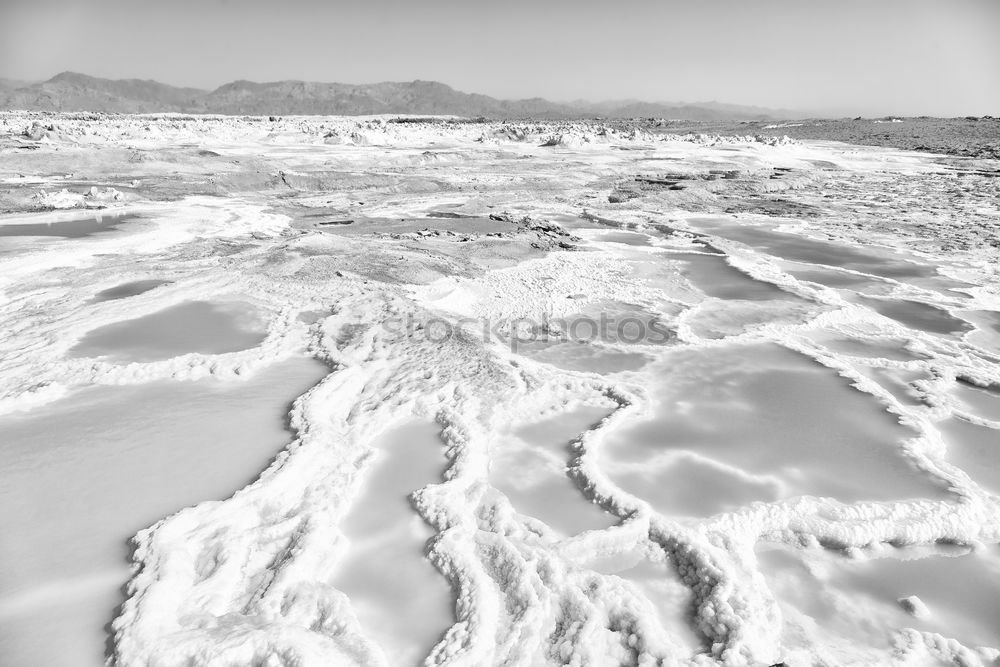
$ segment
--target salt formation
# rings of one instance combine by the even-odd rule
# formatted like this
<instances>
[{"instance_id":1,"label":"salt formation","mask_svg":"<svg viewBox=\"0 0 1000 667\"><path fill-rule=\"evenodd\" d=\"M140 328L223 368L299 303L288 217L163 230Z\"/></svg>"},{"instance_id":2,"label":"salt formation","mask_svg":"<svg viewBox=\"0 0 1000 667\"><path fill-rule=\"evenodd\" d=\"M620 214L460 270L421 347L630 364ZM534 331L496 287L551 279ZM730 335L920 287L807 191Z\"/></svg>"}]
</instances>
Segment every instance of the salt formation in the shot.
<instances>
[{"instance_id":1,"label":"salt formation","mask_svg":"<svg viewBox=\"0 0 1000 667\"><path fill-rule=\"evenodd\" d=\"M330 365L331 373L294 401L290 441L258 479L226 499L189 506L138 533L125 603L114 621L110 663L129 666L399 664L420 660L429 665L996 664L1000 632L980 629L956 637L962 613L989 625L989 601L973 611L919 604L929 593L913 590L866 598L846 572L877 560L890 574L936 545L951 545L976 562L968 580L986 586L1000 563L997 489L989 472L1000 422L988 402L1000 385L1000 312L995 249L981 243L997 220L997 179L979 175L958 206L940 204L960 168L920 153L752 138L678 137L590 124L391 123L385 119L65 116L29 150L20 134L31 119L8 113L3 180L9 209L0 225L70 221L73 214L27 211L60 208L73 197L38 198L26 187L54 189L53 172L78 164L67 192L121 192L100 203L138 217L114 230L79 239L5 236L0 277L0 411L8 418L58 406L87 387L197 381L243 382L303 352ZM382 536L351 519L376 502L413 512L398 536L421 543L427 561L452 596L446 609L432 592L418 638L387 639L372 627L383 613L386 627L407 628L392 606L356 608L344 576ZM122 357L91 340L194 302L238 303L257 314L257 333L228 345ZM754 382L767 371L771 382L794 381L804 407L830 419L818 430L789 431L778 408L754 399ZM441 454L412 490L379 467L409 436L418 447ZM817 452L839 480L800 454L835 442L849 421L876 440L850 452ZM727 425L748 419L770 459L759 463ZM544 504L576 501L571 521L545 517ZM581 334L579 322L597 323L611 312L611 333ZM949 423L982 428L982 443L956 436ZM922 325L931 307L962 326ZM706 511L687 512L679 500L693 488ZM907 481L878 488L878 465ZM834 399L853 414L839 414L814 402ZM616 329L627 318L644 336ZM648 476L644 485L623 482L637 472ZM946 578L954 557L934 569ZM813 600L798 582L816 582Z\"/></svg>"},{"instance_id":2,"label":"salt formation","mask_svg":"<svg viewBox=\"0 0 1000 667\"><path fill-rule=\"evenodd\" d=\"M930 616L930 612L927 607L919 597L915 596L907 596L909 597L900 598L899 603L903 610L917 618L926 618Z\"/></svg>"}]
</instances>

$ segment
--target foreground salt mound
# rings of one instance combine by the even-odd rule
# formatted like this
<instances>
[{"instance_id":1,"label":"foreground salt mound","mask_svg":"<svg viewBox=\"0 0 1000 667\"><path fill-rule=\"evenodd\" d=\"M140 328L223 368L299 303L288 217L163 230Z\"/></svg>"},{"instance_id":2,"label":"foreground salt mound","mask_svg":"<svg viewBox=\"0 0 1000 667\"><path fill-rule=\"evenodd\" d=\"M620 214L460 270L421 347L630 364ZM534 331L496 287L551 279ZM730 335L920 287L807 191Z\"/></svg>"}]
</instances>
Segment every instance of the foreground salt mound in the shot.
<instances>
[{"instance_id":1,"label":"foreground salt mound","mask_svg":"<svg viewBox=\"0 0 1000 667\"><path fill-rule=\"evenodd\" d=\"M996 663L998 641L958 634L934 591L895 591L867 604L856 625L878 627L871 642L849 622L826 630L762 552L782 548L795 560L852 559L946 542L981 551L988 572L1000 537L992 479L981 475L975 442L954 439L946 424L957 419L994 435L1000 425L986 402L955 391L958 382L1000 387L993 314L1000 309L989 251L915 255L920 271L881 277L879 262L837 268L759 241L771 221L800 241L821 231L843 248L880 243L898 253L931 243L921 228L853 230L822 208L827 188L842 187L844 200L906 185L942 168L921 156L764 141L666 137L590 124L388 123L384 119L153 117L61 118L56 140L77 159L126 144L148 150L135 170L166 174L152 186L164 188L180 164L190 184L216 194L145 205L148 223L75 243L23 244L2 257L0 313L9 334L0 344L0 412L26 412L92 385L131 385L209 377L235 383L305 351L330 365L332 372L295 402L289 418L297 438L256 481L227 500L188 507L139 533L127 601L114 623L114 663L129 666L400 664L425 651L427 665L875 664ZM769 360L822 380L856 418L881 424L873 437L913 483L867 495L848 479L815 486L819 472L790 455L771 496L716 503L705 513L688 513L622 481L615 458L644 424L698 425L739 424L731 396L713 405L710 385L671 395L685 371L696 380L703 360L749 357L747 379ZM351 520L372 511L385 438L417 421L442 467L408 483L415 540L453 598L452 619L438 608L418 640L434 646L412 651L372 630L373 608L343 580L376 540ZM71 353L90 333L221 295L254 305L267 321L246 348L196 350L117 361L99 349L80 357ZM599 317L602 312L664 326L665 340L612 335L581 343L559 338L551 349L572 345L579 355L524 353L510 343L525 326L563 337L557 318ZM772 482L743 452L715 451L686 446L688 470L708 467L722 478ZM881 298L932 304L975 329L928 331L872 307ZM735 201L759 213L709 227L698 220ZM897 600L925 596L935 625L913 625ZM574 227L561 243L540 243L550 225L516 225L525 215ZM761 427L752 435L785 446L814 435ZM101 300L96 295L144 281L166 281L125 298ZM754 385L715 370L720 384L753 398ZM830 575L821 584L850 602L850 580ZM554 422L571 425L537 442L529 428ZM467 226L467 233L433 231L435 220ZM726 225L757 229L756 236L722 234ZM954 228L957 240L976 238L969 224ZM781 411L754 405L763 420L780 418ZM618 205L607 201L610 189L632 193ZM939 267L968 282L943 284ZM726 485L712 482L702 492L722 497ZM643 161L651 157L672 164L668 173ZM8 127L24 127L24 117L1 117ZM386 617L385 627L404 627L406 619ZM547 513L551 501L574 513ZM59 363L41 360L40 342Z\"/></svg>"}]
</instances>

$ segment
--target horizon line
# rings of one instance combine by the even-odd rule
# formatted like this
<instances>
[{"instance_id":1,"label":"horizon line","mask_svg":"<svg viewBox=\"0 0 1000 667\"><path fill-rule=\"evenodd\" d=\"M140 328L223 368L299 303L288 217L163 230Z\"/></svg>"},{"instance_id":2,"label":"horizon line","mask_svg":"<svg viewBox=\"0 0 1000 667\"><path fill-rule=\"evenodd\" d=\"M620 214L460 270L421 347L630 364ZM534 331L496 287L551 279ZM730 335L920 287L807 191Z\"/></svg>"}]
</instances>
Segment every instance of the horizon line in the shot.
<instances>
[{"instance_id":1,"label":"horizon line","mask_svg":"<svg viewBox=\"0 0 1000 667\"><path fill-rule=\"evenodd\" d=\"M50 82L64 75L75 75L103 81L152 83L178 89L187 89L210 94L228 85L242 83L265 85L284 83L355 86L373 86L383 84L405 84L422 83L439 84L464 95L480 95L500 101L516 102L538 100L570 107L576 105L626 104L633 103L685 107L699 107L705 105L719 105L759 110L763 112L789 112L795 115L786 118L791 120L857 118L865 119L914 118L995 118L994 114L960 114L952 116L939 116L915 113L886 113L876 114L838 109L825 110L776 107L711 100L690 101L651 100L638 97L612 98L595 100L586 98L554 99L536 95L524 97L498 97L484 93L464 90L442 80L419 78L406 80L402 79L364 82L331 81L291 78L262 81L244 78L233 79L209 88L171 83L154 78L125 77L117 78L94 75L66 68L45 79L26 79L15 76L0 75L0 80L12 81L21 84L11 90L18 90ZM150 112L155 113L191 113L187 112ZM199 115L230 115L226 114L198 114ZM710 121L687 121L692 122L714 122ZM775 117L782 120L787 117Z\"/></svg>"}]
</instances>

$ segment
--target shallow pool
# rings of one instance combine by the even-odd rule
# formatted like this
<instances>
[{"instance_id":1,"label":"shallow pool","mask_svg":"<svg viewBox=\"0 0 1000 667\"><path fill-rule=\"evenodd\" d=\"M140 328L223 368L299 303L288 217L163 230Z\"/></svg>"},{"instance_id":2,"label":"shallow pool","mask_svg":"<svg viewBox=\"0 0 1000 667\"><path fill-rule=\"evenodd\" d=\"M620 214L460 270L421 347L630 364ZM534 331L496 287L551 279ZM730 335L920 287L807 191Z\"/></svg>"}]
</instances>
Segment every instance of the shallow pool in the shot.
<instances>
[{"instance_id":1,"label":"shallow pool","mask_svg":"<svg viewBox=\"0 0 1000 667\"><path fill-rule=\"evenodd\" d=\"M432 422L415 421L394 428L374 443L377 457L367 475L364 488L353 502L351 510L341 525L350 543L346 557L339 567L333 584L347 595L365 633L380 645L391 665L419 665L454 622L452 596L449 584L424 555L427 542L434 533L411 506L409 496L413 491L441 481L446 464L439 426Z\"/></svg>"},{"instance_id":2,"label":"shallow pool","mask_svg":"<svg viewBox=\"0 0 1000 667\"><path fill-rule=\"evenodd\" d=\"M873 358L902 361L925 359L925 355L919 355L910 351L905 347L906 341L896 339L874 338L854 338L825 335L819 335L815 337L819 343L832 352L862 358Z\"/></svg>"},{"instance_id":3,"label":"shallow pool","mask_svg":"<svg viewBox=\"0 0 1000 667\"><path fill-rule=\"evenodd\" d=\"M960 547L930 546L893 549L871 558L846 558L834 552L797 551L786 548L766 548L759 553L761 566L769 585L785 609L786 620L801 623L806 616L842 638L876 648L888 649L893 633L904 628L912 628L959 640L969 646L1000 647L1000 626L995 622L1000 616L1000 549L991 545L975 553ZM929 613L925 616L912 615L899 600L916 596Z\"/></svg>"},{"instance_id":4,"label":"shallow pool","mask_svg":"<svg viewBox=\"0 0 1000 667\"><path fill-rule=\"evenodd\" d=\"M891 283L884 282L869 276L832 269L817 268L804 269L790 269L786 272L799 280L813 282L827 287L838 288L849 288L870 287L874 285L891 285Z\"/></svg>"},{"instance_id":5,"label":"shallow pool","mask_svg":"<svg viewBox=\"0 0 1000 667\"><path fill-rule=\"evenodd\" d=\"M546 363L567 370L608 374L637 370L649 363L650 357L644 353L623 351L583 342L567 341L555 343L535 342L520 343L516 345L516 352L540 362Z\"/></svg>"},{"instance_id":6,"label":"shallow pool","mask_svg":"<svg viewBox=\"0 0 1000 667\"><path fill-rule=\"evenodd\" d=\"M121 299L139 295L145 293L163 285L170 284L170 281L153 279L147 279L128 282L101 291L96 294L93 299L94 302L101 302Z\"/></svg>"},{"instance_id":7,"label":"shallow pool","mask_svg":"<svg viewBox=\"0 0 1000 667\"><path fill-rule=\"evenodd\" d=\"M266 336L265 325L258 309L248 303L237 301L226 302L188 301L142 317L106 325L90 331L69 351L75 357L98 357L121 363L158 361L190 353L215 354L245 350L260 344Z\"/></svg>"},{"instance_id":8,"label":"shallow pool","mask_svg":"<svg viewBox=\"0 0 1000 667\"><path fill-rule=\"evenodd\" d=\"M0 224L0 237L26 237L53 236L67 238L84 238L98 233L117 230L121 225L141 218L135 214L92 214L88 217L81 217L80 219L33 223Z\"/></svg>"},{"instance_id":9,"label":"shallow pool","mask_svg":"<svg viewBox=\"0 0 1000 667\"><path fill-rule=\"evenodd\" d=\"M681 262L681 271L693 285L708 296L722 299L739 300L797 299L800 298L770 283L755 279L729 264L724 256L711 254L683 253L673 253L668 256L669 260Z\"/></svg>"},{"instance_id":10,"label":"shallow pool","mask_svg":"<svg viewBox=\"0 0 1000 667\"><path fill-rule=\"evenodd\" d=\"M956 418L951 418L937 425L942 432L947 448L945 459L965 471L973 480L995 494L1000 495L1000 430L992 429Z\"/></svg>"},{"instance_id":11,"label":"shallow pool","mask_svg":"<svg viewBox=\"0 0 1000 667\"><path fill-rule=\"evenodd\" d=\"M956 397L974 414L985 419L1000 421L1000 385L994 385L983 387L967 382L958 382L955 388Z\"/></svg>"},{"instance_id":12,"label":"shallow pool","mask_svg":"<svg viewBox=\"0 0 1000 667\"><path fill-rule=\"evenodd\" d=\"M649 237L644 234L633 232L616 231L602 233L594 239L601 242L607 242L638 246L647 246L651 245Z\"/></svg>"},{"instance_id":13,"label":"shallow pool","mask_svg":"<svg viewBox=\"0 0 1000 667\"><path fill-rule=\"evenodd\" d=\"M865 304L877 312L906 326L918 330L935 334L950 334L961 333L972 329L971 325L964 321L953 316L944 309L920 302L901 299L876 299L862 296L858 298Z\"/></svg>"},{"instance_id":14,"label":"shallow pool","mask_svg":"<svg viewBox=\"0 0 1000 667\"><path fill-rule=\"evenodd\" d=\"M616 523L618 519L587 499L580 488L567 474L566 468L572 456L569 446L571 442L596 425L610 412L608 408L583 406L524 426L504 435L502 443L494 447L491 462L490 482L506 496L518 512L539 519L562 534L573 535L591 529L605 528Z\"/></svg>"},{"instance_id":15,"label":"shallow pool","mask_svg":"<svg viewBox=\"0 0 1000 667\"><path fill-rule=\"evenodd\" d=\"M844 268L893 279L936 276L938 271L933 267L893 258L887 251L853 247L831 242L809 238L796 234L773 231L762 227L725 220L696 219L691 221L693 225L705 232L731 240L740 242L766 253L783 259Z\"/></svg>"},{"instance_id":16,"label":"shallow pool","mask_svg":"<svg viewBox=\"0 0 1000 667\"><path fill-rule=\"evenodd\" d=\"M945 496L947 492L915 468L902 453L901 442L918 434L903 426L872 397L851 387L849 381L805 356L775 345L751 345L672 353L648 368L654 416L611 433L604 445L602 463L616 482L667 515L705 516L743 506L750 500L769 500L800 495L830 496L847 502Z\"/></svg>"},{"instance_id":17,"label":"shallow pool","mask_svg":"<svg viewBox=\"0 0 1000 667\"><path fill-rule=\"evenodd\" d=\"M10 665L103 666L107 626L124 598L120 589L128 580L129 539L139 530L176 511L205 500L223 499L253 480L292 438L285 425L290 403L329 372L328 367L312 359L298 358L271 366L245 381L158 382L132 387L92 387L26 413L0 417L0 441L5 461L0 470L0 637L0 653Z\"/></svg>"}]
</instances>

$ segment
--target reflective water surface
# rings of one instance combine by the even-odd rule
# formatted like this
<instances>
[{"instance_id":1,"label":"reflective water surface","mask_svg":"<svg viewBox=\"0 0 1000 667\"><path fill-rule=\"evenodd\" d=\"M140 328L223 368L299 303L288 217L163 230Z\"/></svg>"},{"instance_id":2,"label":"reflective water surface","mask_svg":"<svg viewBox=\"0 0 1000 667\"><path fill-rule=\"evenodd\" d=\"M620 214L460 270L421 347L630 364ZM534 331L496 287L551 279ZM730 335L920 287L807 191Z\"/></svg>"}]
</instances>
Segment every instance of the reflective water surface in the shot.
<instances>
[{"instance_id":1,"label":"reflective water surface","mask_svg":"<svg viewBox=\"0 0 1000 667\"><path fill-rule=\"evenodd\" d=\"M956 398L974 414L985 419L1000 421L1000 385L995 385L983 387L967 382L958 382L955 387Z\"/></svg>"},{"instance_id":2,"label":"reflective water surface","mask_svg":"<svg viewBox=\"0 0 1000 667\"><path fill-rule=\"evenodd\" d=\"M607 408L584 406L517 428L492 454L490 482L507 496L517 511L543 521L552 528L566 535L573 535L585 530L603 528L618 523L616 518L588 500L578 486L565 472L572 455L569 446L572 441L597 424L611 411Z\"/></svg>"},{"instance_id":3,"label":"reflective water surface","mask_svg":"<svg viewBox=\"0 0 1000 667\"><path fill-rule=\"evenodd\" d=\"M668 259L683 262L681 272L700 290L708 296L724 299L747 300L797 299L798 297L781 289L774 284L757 280L730 265L723 256L692 253L671 253Z\"/></svg>"},{"instance_id":4,"label":"reflective water surface","mask_svg":"<svg viewBox=\"0 0 1000 667\"><path fill-rule=\"evenodd\" d=\"M123 598L120 589L128 579L129 538L138 531L183 508L204 500L223 499L253 480L293 437L286 429L286 416L292 401L329 372L325 364L299 357L264 370L245 381L157 382L136 387L92 387L27 413L0 416L0 445L5 461L0 470L0 636L0 651L4 664L73 667L103 665L106 627Z\"/></svg>"},{"instance_id":5,"label":"reflective water surface","mask_svg":"<svg viewBox=\"0 0 1000 667\"><path fill-rule=\"evenodd\" d=\"M1000 431L968 422L958 418L952 418L938 424L947 445L946 459L966 472L973 480L995 494L1000 495Z\"/></svg>"},{"instance_id":6,"label":"reflective water surface","mask_svg":"<svg viewBox=\"0 0 1000 667\"><path fill-rule=\"evenodd\" d=\"M891 645L893 633L906 627L938 634L958 640L971 647L1000 645L1000 626L995 622L1000 616L1000 549L991 545L980 551L971 552L961 547L928 546L893 549L870 558L848 559L833 552L798 552L787 548L765 547L759 551L760 566L769 585L783 607L787 627L814 622L833 634L860 644L883 649ZM913 615L899 601L912 596L918 598L927 612L927 616Z\"/></svg>"},{"instance_id":7,"label":"reflective water surface","mask_svg":"<svg viewBox=\"0 0 1000 667\"><path fill-rule=\"evenodd\" d=\"M901 299L875 299L861 296L860 298L865 305L885 316L895 320L908 327L929 333L942 334L960 333L973 327L966 322L954 317L944 309L920 302Z\"/></svg>"},{"instance_id":8,"label":"reflective water surface","mask_svg":"<svg viewBox=\"0 0 1000 667\"><path fill-rule=\"evenodd\" d=\"M190 301L138 318L109 324L88 332L69 352L75 357L104 357L115 362L144 362L162 360L189 353L216 354L243 350L256 346L265 339L266 333L260 312L252 305L239 301L227 302Z\"/></svg>"},{"instance_id":9,"label":"reflective water surface","mask_svg":"<svg viewBox=\"0 0 1000 667\"><path fill-rule=\"evenodd\" d=\"M116 230L122 225L133 220L140 219L140 216L133 214L113 214L103 213L95 214L75 220L66 220L49 222L29 223L0 224L0 237L22 236L27 237L36 236L53 236L67 238L84 238L98 233Z\"/></svg>"},{"instance_id":10,"label":"reflective water surface","mask_svg":"<svg viewBox=\"0 0 1000 667\"><path fill-rule=\"evenodd\" d=\"M364 488L355 500L341 527L351 544L334 580L334 585L348 595L365 633L377 642L392 665L418 665L453 623L452 596L449 584L424 555L426 544L434 532L411 507L409 495L420 488L440 481L446 463L439 434L440 428L436 423L415 421L394 428L374 443L378 455L367 475Z\"/></svg>"},{"instance_id":11,"label":"reflective water surface","mask_svg":"<svg viewBox=\"0 0 1000 667\"><path fill-rule=\"evenodd\" d=\"M814 282L831 288L857 288L889 283L883 283L869 276L830 269L826 269L816 268L787 270L789 274L800 280Z\"/></svg>"},{"instance_id":12,"label":"reflective water surface","mask_svg":"<svg viewBox=\"0 0 1000 667\"><path fill-rule=\"evenodd\" d=\"M93 301L98 302L108 301L121 299L142 294L163 285L170 284L167 280L148 279L146 280L139 280L125 283L100 291L94 296Z\"/></svg>"},{"instance_id":13,"label":"reflective water surface","mask_svg":"<svg viewBox=\"0 0 1000 667\"><path fill-rule=\"evenodd\" d=\"M643 234L633 232L617 231L607 232L597 236L595 240L603 242L610 242L638 246L646 246L651 245L649 237Z\"/></svg>"},{"instance_id":14,"label":"reflective water surface","mask_svg":"<svg viewBox=\"0 0 1000 667\"><path fill-rule=\"evenodd\" d=\"M516 351L535 360L568 370L606 374L639 370L650 362L650 357L645 354L637 352L627 352L579 342L568 341L554 344L546 343L521 343L516 346Z\"/></svg>"},{"instance_id":15,"label":"reflective water surface","mask_svg":"<svg viewBox=\"0 0 1000 667\"><path fill-rule=\"evenodd\" d=\"M901 451L901 443L917 433L905 427L874 398L852 387L850 381L805 356L771 344L680 352L668 355L654 373L659 381L649 388L656 401L652 418L610 433L603 450L609 475L626 490L649 501L664 514L702 516L734 508L754 499L767 500L804 494L854 501L930 497L945 497L945 491L911 464Z\"/></svg>"},{"instance_id":16,"label":"reflective water surface","mask_svg":"<svg viewBox=\"0 0 1000 667\"><path fill-rule=\"evenodd\" d=\"M905 348L905 341L894 339L868 339L821 336L817 339L825 347L834 352L864 358L877 358L902 361L917 360L925 357L912 352Z\"/></svg>"},{"instance_id":17,"label":"reflective water surface","mask_svg":"<svg viewBox=\"0 0 1000 667\"><path fill-rule=\"evenodd\" d=\"M928 277L937 275L936 269L930 266L896 259L888 251L872 248L858 248L827 241L817 240L796 234L773 231L763 227L726 220L697 219L691 221L695 226L711 234L743 243L763 252L783 259L844 268L889 278Z\"/></svg>"}]
</instances>

